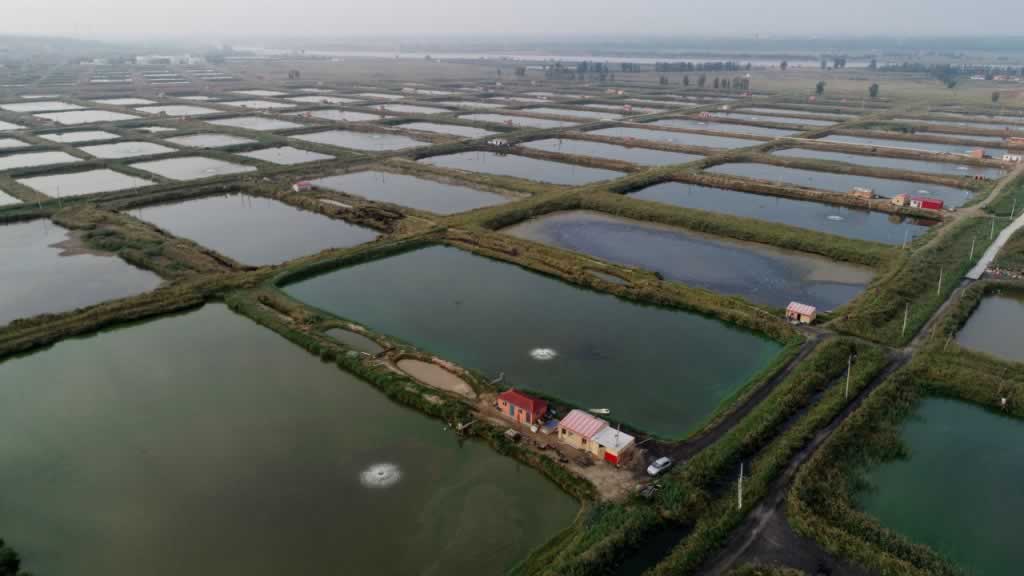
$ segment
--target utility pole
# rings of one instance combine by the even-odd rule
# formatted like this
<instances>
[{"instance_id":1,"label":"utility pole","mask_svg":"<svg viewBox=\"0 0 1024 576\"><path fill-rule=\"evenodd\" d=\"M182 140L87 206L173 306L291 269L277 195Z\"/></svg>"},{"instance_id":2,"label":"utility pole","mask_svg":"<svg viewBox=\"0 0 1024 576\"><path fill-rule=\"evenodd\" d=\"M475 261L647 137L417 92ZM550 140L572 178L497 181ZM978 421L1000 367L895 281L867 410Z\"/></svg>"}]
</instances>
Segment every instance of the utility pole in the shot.
<instances>
[{"instance_id":1,"label":"utility pole","mask_svg":"<svg viewBox=\"0 0 1024 576\"><path fill-rule=\"evenodd\" d=\"M1010 219L1012 220L1014 216L1015 212L1015 208L1017 200L1014 196L1013 203L1011 210Z\"/></svg>"},{"instance_id":2,"label":"utility pole","mask_svg":"<svg viewBox=\"0 0 1024 576\"><path fill-rule=\"evenodd\" d=\"M848 366L846 384L845 393L845 397L848 401L849 395L849 391L850 383L852 368L852 359L853 355L851 354L848 359Z\"/></svg>"},{"instance_id":3,"label":"utility pole","mask_svg":"<svg viewBox=\"0 0 1024 576\"><path fill-rule=\"evenodd\" d=\"M973 261L973 257L975 249L976 238L973 238L970 252L969 261Z\"/></svg>"},{"instance_id":4,"label":"utility pole","mask_svg":"<svg viewBox=\"0 0 1024 576\"><path fill-rule=\"evenodd\" d=\"M944 268L940 267L940 271L938 283L937 288L936 295L939 296L941 295L941 290L943 275L943 269Z\"/></svg>"},{"instance_id":5,"label":"utility pole","mask_svg":"<svg viewBox=\"0 0 1024 576\"><path fill-rule=\"evenodd\" d=\"M905 336L905 332L907 327L909 311L909 301L906 305L901 334L901 337Z\"/></svg>"},{"instance_id":6,"label":"utility pole","mask_svg":"<svg viewBox=\"0 0 1024 576\"><path fill-rule=\"evenodd\" d=\"M738 484L738 495L737 493L738 501L738 510L742 510L743 504L743 478L744 464L745 463L741 462Z\"/></svg>"},{"instance_id":7,"label":"utility pole","mask_svg":"<svg viewBox=\"0 0 1024 576\"><path fill-rule=\"evenodd\" d=\"M905 235L902 247L904 249L906 248L909 236L909 228L905 229Z\"/></svg>"},{"instance_id":8,"label":"utility pole","mask_svg":"<svg viewBox=\"0 0 1024 576\"><path fill-rule=\"evenodd\" d=\"M990 241L994 236L995 216L992 217L992 222L990 234Z\"/></svg>"}]
</instances>

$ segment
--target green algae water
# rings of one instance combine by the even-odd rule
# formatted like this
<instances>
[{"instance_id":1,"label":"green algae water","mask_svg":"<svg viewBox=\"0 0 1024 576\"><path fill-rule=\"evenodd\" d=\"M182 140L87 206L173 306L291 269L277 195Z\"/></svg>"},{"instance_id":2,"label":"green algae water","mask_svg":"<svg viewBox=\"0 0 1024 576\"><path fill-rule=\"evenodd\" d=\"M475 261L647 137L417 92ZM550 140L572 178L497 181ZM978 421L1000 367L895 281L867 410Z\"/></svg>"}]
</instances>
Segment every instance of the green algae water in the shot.
<instances>
[{"instance_id":1,"label":"green algae water","mask_svg":"<svg viewBox=\"0 0 1024 576\"><path fill-rule=\"evenodd\" d=\"M608 408L612 417L664 437L680 437L697 428L776 356L782 346L773 341L700 315L641 305L574 287L560 281L450 247L434 246L328 273L287 287L286 292L300 301L358 322L495 378L504 372L506 384L546 393L586 408Z\"/></svg>"},{"instance_id":2,"label":"green algae water","mask_svg":"<svg viewBox=\"0 0 1024 576\"><path fill-rule=\"evenodd\" d=\"M573 521L578 504L537 473L475 441L460 441L439 422L390 402L375 389L219 304L199 310L63 342L50 349L0 363L0 535L23 555L26 568L36 574L130 576L331 574L422 575L475 574L500 575Z\"/></svg>"}]
</instances>

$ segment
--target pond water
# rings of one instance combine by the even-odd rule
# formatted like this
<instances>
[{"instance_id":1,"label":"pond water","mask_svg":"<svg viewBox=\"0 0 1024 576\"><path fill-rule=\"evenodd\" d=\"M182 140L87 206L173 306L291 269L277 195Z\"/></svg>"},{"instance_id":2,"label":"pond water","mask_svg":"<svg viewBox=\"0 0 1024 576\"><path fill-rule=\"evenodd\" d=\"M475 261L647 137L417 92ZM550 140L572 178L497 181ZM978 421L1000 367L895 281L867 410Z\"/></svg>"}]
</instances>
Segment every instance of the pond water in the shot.
<instances>
[{"instance_id":1,"label":"pond water","mask_svg":"<svg viewBox=\"0 0 1024 576\"><path fill-rule=\"evenodd\" d=\"M795 135L795 131L759 126L717 122L710 122L692 119L674 118L654 121L652 125L694 130L714 131L718 132L772 137L772 138Z\"/></svg>"},{"instance_id":2,"label":"pond water","mask_svg":"<svg viewBox=\"0 0 1024 576\"><path fill-rule=\"evenodd\" d=\"M303 96L287 98L289 101L307 104L330 104L334 105L351 104L361 101L358 99L326 95L312 95L310 96Z\"/></svg>"},{"instance_id":3,"label":"pond water","mask_svg":"<svg viewBox=\"0 0 1024 576\"><path fill-rule=\"evenodd\" d=\"M723 113L713 113L714 116L733 119L784 124L790 124L804 126L821 127L832 126L837 123L831 120L802 118L791 118L780 116L761 114L750 114L741 112Z\"/></svg>"},{"instance_id":4,"label":"pond water","mask_svg":"<svg viewBox=\"0 0 1024 576\"><path fill-rule=\"evenodd\" d=\"M9 149L21 148L29 146L28 144L20 140L12 138L0 138L0 149L4 150Z\"/></svg>"},{"instance_id":5,"label":"pond water","mask_svg":"<svg viewBox=\"0 0 1024 576\"><path fill-rule=\"evenodd\" d=\"M136 109L137 111L150 114L172 116L182 116L187 117L198 116L221 113L221 111L216 109L206 107L189 105L163 105L161 106L155 106L141 107Z\"/></svg>"},{"instance_id":6,"label":"pond water","mask_svg":"<svg viewBox=\"0 0 1024 576\"><path fill-rule=\"evenodd\" d=\"M333 339L354 350L371 354L376 354L384 350L382 346L372 339L361 334L348 330L339 328L329 330L325 333Z\"/></svg>"},{"instance_id":7,"label":"pond water","mask_svg":"<svg viewBox=\"0 0 1024 576\"><path fill-rule=\"evenodd\" d=\"M380 100L400 100L404 99L404 96L398 94L394 94L373 92L362 92L355 95L365 98L363 99Z\"/></svg>"},{"instance_id":8,"label":"pond water","mask_svg":"<svg viewBox=\"0 0 1024 576\"><path fill-rule=\"evenodd\" d=\"M508 125L510 126L545 129L572 126L576 125L576 123L567 121L500 114L468 114L459 117L465 120Z\"/></svg>"},{"instance_id":9,"label":"pond water","mask_svg":"<svg viewBox=\"0 0 1024 576\"><path fill-rule=\"evenodd\" d=\"M886 462L868 471L866 478L872 488L857 495L858 504L868 514L876 517L884 526L901 534L914 542L926 545L954 562L969 575L1009 575L1018 573L1020 562L1019 535L1019 511L1024 509L1024 491L1020 490L1019 480L1024 474L1024 425L1020 422L967 403L947 399L929 398L923 401L903 424L902 439L910 454L909 459Z\"/></svg>"},{"instance_id":10,"label":"pond water","mask_svg":"<svg viewBox=\"0 0 1024 576\"><path fill-rule=\"evenodd\" d=\"M149 142L139 141L132 142L122 142L81 147L80 150L94 157L104 159L118 159L169 153L177 150Z\"/></svg>"},{"instance_id":11,"label":"pond water","mask_svg":"<svg viewBox=\"0 0 1024 576\"><path fill-rule=\"evenodd\" d=\"M465 101L442 101L438 104L468 109L499 109L504 108L507 106L499 103L489 102Z\"/></svg>"},{"instance_id":12,"label":"pond water","mask_svg":"<svg viewBox=\"0 0 1024 576\"><path fill-rule=\"evenodd\" d=\"M50 120L63 125L76 125L100 122L114 122L135 119L139 116L128 114L103 110L76 110L75 111L48 113L36 114L36 117Z\"/></svg>"},{"instance_id":13,"label":"pond water","mask_svg":"<svg viewBox=\"0 0 1024 576\"><path fill-rule=\"evenodd\" d=\"M823 113L797 109L762 107L749 107L735 111L740 114L748 112L755 113L762 113L770 115L783 114L789 114L814 117L816 116L822 119L829 120L837 120L841 121L859 116L857 114L837 112L827 112Z\"/></svg>"},{"instance_id":14,"label":"pond water","mask_svg":"<svg viewBox=\"0 0 1024 576\"><path fill-rule=\"evenodd\" d=\"M158 160L135 163L130 166L134 168L154 173L172 180L189 180L257 171L256 167L235 164L217 159L195 156Z\"/></svg>"},{"instance_id":15,"label":"pond water","mask_svg":"<svg viewBox=\"0 0 1024 576\"><path fill-rule=\"evenodd\" d=\"M384 118L384 116L376 114L354 111L350 111L331 109L306 112L302 112L291 114L297 116L306 116L336 122L355 122L376 121Z\"/></svg>"},{"instance_id":16,"label":"pond water","mask_svg":"<svg viewBox=\"0 0 1024 576\"><path fill-rule=\"evenodd\" d=\"M640 305L600 293L583 290L539 274L449 247L434 246L332 272L285 288L292 297L358 322L493 377L504 372L508 384L553 395L585 408L610 408L614 417L661 436L680 437L697 428L779 352L781 345L718 321L693 314ZM539 360L530 352L540 348L554 349L554 358Z\"/></svg>"},{"instance_id":17,"label":"pond water","mask_svg":"<svg viewBox=\"0 0 1024 576\"><path fill-rule=\"evenodd\" d=\"M839 152L798 148L793 148L772 152L772 154L785 157L819 159L867 166L907 170L927 173L957 176L982 176L994 179L1000 178L1006 174L1005 170L998 168L959 164L954 162L943 162L894 158L879 156L862 155Z\"/></svg>"},{"instance_id":18,"label":"pond water","mask_svg":"<svg viewBox=\"0 0 1024 576\"><path fill-rule=\"evenodd\" d=\"M714 148L744 148L764 144L764 142L755 140L698 134L628 127L612 127L589 132L590 134L607 136L616 138L646 140L681 145L698 146Z\"/></svg>"},{"instance_id":19,"label":"pond water","mask_svg":"<svg viewBox=\"0 0 1024 576\"><path fill-rule=\"evenodd\" d=\"M472 151L460 153L426 158L419 161L429 164L446 168L529 179L555 184L568 185L579 185L621 177L622 173L609 170L506 154L481 151Z\"/></svg>"},{"instance_id":20,"label":"pond water","mask_svg":"<svg viewBox=\"0 0 1024 576\"><path fill-rule=\"evenodd\" d=\"M76 172L17 179L19 183L54 198L61 197L69 197L137 188L153 185L152 181L120 173L110 169L97 169L80 172Z\"/></svg>"},{"instance_id":21,"label":"pond water","mask_svg":"<svg viewBox=\"0 0 1024 576\"><path fill-rule=\"evenodd\" d=\"M985 123L961 121L909 118L895 118L892 122L903 122L917 124L928 124L952 127L964 127L988 130L1005 131L1024 132L1024 125L1016 123Z\"/></svg>"},{"instance_id":22,"label":"pond water","mask_svg":"<svg viewBox=\"0 0 1024 576\"><path fill-rule=\"evenodd\" d=\"M743 296L753 302L783 308L792 301L813 305L824 311L831 310L849 301L861 292L875 274L869 268L836 262L823 257L747 242L738 241L655 224L619 218L595 212L571 211L548 215L505 229L504 233L585 254L608 261L661 273L666 279L726 294Z\"/></svg>"},{"instance_id":23,"label":"pond water","mask_svg":"<svg viewBox=\"0 0 1024 576\"><path fill-rule=\"evenodd\" d=\"M936 153L968 154L974 148L981 147L985 149L987 154L998 158L1007 152L1004 148L992 148L985 144L974 146L967 144L948 144L931 142L909 141L841 135L829 135L819 140L826 141L876 147L901 148Z\"/></svg>"},{"instance_id":24,"label":"pond water","mask_svg":"<svg viewBox=\"0 0 1024 576\"><path fill-rule=\"evenodd\" d=\"M447 113L451 111L441 108L403 104L387 104L377 107L379 108L394 113L417 114L423 114L425 115Z\"/></svg>"},{"instance_id":25,"label":"pond water","mask_svg":"<svg viewBox=\"0 0 1024 576\"><path fill-rule=\"evenodd\" d=\"M51 100L41 101L37 101L6 104L0 105L0 109L17 113L25 113L52 112L66 110L80 110L84 107L75 104L58 101L49 101Z\"/></svg>"},{"instance_id":26,"label":"pond water","mask_svg":"<svg viewBox=\"0 0 1024 576\"><path fill-rule=\"evenodd\" d=\"M133 267L111 254L102 256L84 253L71 256L61 256L63 250L53 245L69 240L68 231L46 220L37 220L0 226L0 294L0 325L5 325L15 319L24 318L46 313L58 313L139 294L156 288L162 282L155 274ZM9 430L0 436L9 437ZM0 462L6 461L0 455Z\"/></svg>"},{"instance_id":27,"label":"pond water","mask_svg":"<svg viewBox=\"0 0 1024 576\"><path fill-rule=\"evenodd\" d=\"M287 95L287 93L278 91L255 89L250 90L236 90L231 93L248 96L261 97L278 97Z\"/></svg>"},{"instance_id":28,"label":"pond water","mask_svg":"<svg viewBox=\"0 0 1024 576\"><path fill-rule=\"evenodd\" d=\"M634 198L701 210L769 221L841 236L895 245L924 234L934 222L923 222L886 213L854 209L810 201L785 198L676 182L668 182L639 190L629 195Z\"/></svg>"},{"instance_id":29,"label":"pond water","mask_svg":"<svg viewBox=\"0 0 1024 576\"><path fill-rule=\"evenodd\" d=\"M239 108L255 109L259 110L272 109L284 109L293 108L297 105L293 103L278 102L259 100L245 100L241 101L230 101L220 102L217 104Z\"/></svg>"},{"instance_id":30,"label":"pond water","mask_svg":"<svg viewBox=\"0 0 1024 576\"><path fill-rule=\"evenodd\" d=\"M172 234L192 240L244 264L260 266L277 264L299 257L317 253L325 249L350 247L377 239L378 234L374 231L291 206L274 200L240 194L220 195L170 204L163 204L131 210L132 215L166 230Z\"/></svg>"},{"instance_id":31,"label":"pond water","mask_svg":"<svg viewBox=\"0 0 1024 576\"><path fill-rule=\"evenodd\" d=\"M59 143L71 144L83 142L109 140L117 139L121 137L116 134L104 131L94 130L80 130L68 132L44 134L38 135L43 139Z\"/></svg>"},{"instance_id":32,"label":"pond water","mask_svg":"<svg viewBox=\"0 0 1024 576\"><path fill-rule=\"evenodd\" d=\"M82 161L81 159L61 151L44 151L40 152L31 152L11 154L0 156L0 171L40 166L73 163Z\"/></svg>"},{"instance_id":33,"label":"pond water","mask_svg":"<svg viewBox=\"0 0 1024 576\"><path fill-rule=\"evenodd\" d=\"M1024 294L1013 292L1004 292L999 294L989 295L984 298L956 337L958 343L965 347L997 356L1010 361L1024 362L1024 342L1019 337L1020 329L1024 320Z\"/></svg>"},{"instance_id":34,"label":"pond water","mask_svg":"<svg viewBox=\"0 0 1024 576\"><path fill-rule=\"evenodd\" d=\"M398 126L401 128L435 133L452 135L467 138L480 138L495 134L494 132L476 127L448 124L444 124L428 122L412 122Z\"/></svg>"},{"instance_id":35,"label":"pond water","mask_svg":"<svg viewBox=\"0 0 1024 576\"><path fill-rule=\"evenodd\" d=\"M452 214L489 206L499 205L510 201L511 199L498 194L406 175L375 171L365 171L319 179L313 182L317 187L362 197L373 201L390 203L439 214Z\"/></svg>"},{"instance_id":36,"label":"pond water","mask_svg":"<svg viewBox=\"0 0 1024 576\"><path fill-rule=\"evenodd\" d=\"M13 205L22 203L20 200L1 191L0 192L0 207Z\"/></svg>"},{"instance_id":37,"label":"pond water","mask_svg":"<svg viewBox=\"0 0 1024 576\"><path fill-rule=\"evenodd\" d=\"M216 148L255 143L257 141L250 139L227 134L209 133L203 133L177 137L167 138L166 141L181 146L196 148Z\"/></svg>"},{"instance_id":38,"label":"pond water","mask_svg":"<svg viewBox=\"0 0 1024 576\"><path fill-rule=\"evenodd\" d=\"M475 441L460 441L439 422L390 402L378 391L221 305L209 305L199 310L57 344L53 349L0 364L0 416L6 431L0 438L0 532L25 558L26 566L38 574L73 574L88 569L108 576L174 576L190 572L268 576L284 574L476 574L498 576L572 522L579 505L539 474Z\"/></svg>"},{"instance_id":39,"label":"pond water","mask_svg":"<svg viewBox=\"0 0 1024 576\"><path fill-rule=\"evenodd\" d=\"M127 97L123 98L114 98L93 100L95 102L101 104L115 106L140 106L157 104L157 102L142 98Z\"/></svg>"},{"instance_id":40,"label":"pond water","mask_svg":"<svg viewBox=\"0 0 1024 576\"><path fill-rule=\"evenodd\" d=\"M847 194L853 187L864 187L872 189L880 196L890 198L900 194L941 199L947 208L956 208L969 200L971 192L965 189L920 182L825 172L754 163L731 163L711 167L706 172L780 182L822 190Z\"/></svg>"},{"instance_id":41,"label":"pond water","mask_svg":"<svg viewBox=\"0 0 1024 576\"><path fill-rule=\"evenodd\" d=\"M520 144L526 148L575 155L614 159L644 165L666 165L688 163L703 157L697 155L638 147L631 147L592 141L565 139L545 139Z\"/></svg>"},{"instance_id":42,"label":"pond water","mask_svg":"<svg viewBox=\"0 0 1024 576\"><path fill-rule=\"evenodd\" d=\"M616 119L622 118L623 114L603 111L589 111L548 107L539 107L537 108L530 108L522 110L524 112L559 116L574 117L591 120Z\"/></svg>"},{"instance_id":43,"label":"pond water","mask_svg":"<svg viewBox=\"0 0 1024 576\"><path fill-rule=\"evenodd\" d=\"M400 134L349 131L341 130L330 130L321 132L291 136L295 139L330 146L367 151L390 151L427 145L428 144Z\"/></svg>"},{"instance_id":44,"label":"pond water","mask_svg":"<svg viewBox=\"0 0 1024 576\"><path fill-rule=\"evenodd\" d=\"M267 117L255 116L246 116L242 117L238 117L214 120L207 120L206 122L213 125L259 131L275 131L302 127L302 124Z\"/></svg>"},{"instance_id":45,"label":"pond water","mask_svg":"<svg viewBox=\"0 0 1024 576\"><path fill-rule=\"evenodd\" d=\"M264 161L280 165L292 165L333 159L333 156L287 146L270 148L249 152L239 153L240 156Z\"/></svg>"},{"instance_id":46,"label":"pond water","mask_svg":"<svg viewBox=\"0 0 1024 576\"><path fill-rule=\"evenodd\" d=\"M0 131L8 131L19 130L25 127L19 125L3 121L0 121Z\"/></svg>"}]
</instances>

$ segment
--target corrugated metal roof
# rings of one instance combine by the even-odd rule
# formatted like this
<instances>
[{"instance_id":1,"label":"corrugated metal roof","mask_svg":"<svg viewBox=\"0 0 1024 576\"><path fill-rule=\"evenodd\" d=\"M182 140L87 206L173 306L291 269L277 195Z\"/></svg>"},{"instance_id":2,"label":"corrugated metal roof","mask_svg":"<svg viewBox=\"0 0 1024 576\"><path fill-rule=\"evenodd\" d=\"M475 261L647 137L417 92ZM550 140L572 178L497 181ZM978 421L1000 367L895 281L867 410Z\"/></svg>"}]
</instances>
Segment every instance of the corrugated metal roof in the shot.
<instances>
[{"instance_id":1,"label":"corrugated metal roof","mask_svg":"<svg viewBox=\"0 0 1024 576\"><path fill-rule=\"evenodd\" d=\"M816 307L796 302L792 302L787 306L787 311L795 313L802 315L806 315L810 316L816 314Z\"/></svg>"},{"instance_id":2,"label":"corrugated metal roof","mask_svg":"<svg viewBox=\"0 0 1024 576\"><path fill-rule=\"evenodd\" d=\"M561 421L560 427L571 431L585 438L591 438L601 430L607 426L607 422L575 408Z\"/></svg>"},{"instance_id":3,"label":"corrugated metal roof","mask_svg":"<svg viewBox=\"0 0 1024 576\"><path fill-rule=\"evenodd\" d=\"M629 446L635 441L635 438L628 434L617 430L609 426L597 432L593 438L598 444L616 453Z\"/></svg>"}]
</instances>

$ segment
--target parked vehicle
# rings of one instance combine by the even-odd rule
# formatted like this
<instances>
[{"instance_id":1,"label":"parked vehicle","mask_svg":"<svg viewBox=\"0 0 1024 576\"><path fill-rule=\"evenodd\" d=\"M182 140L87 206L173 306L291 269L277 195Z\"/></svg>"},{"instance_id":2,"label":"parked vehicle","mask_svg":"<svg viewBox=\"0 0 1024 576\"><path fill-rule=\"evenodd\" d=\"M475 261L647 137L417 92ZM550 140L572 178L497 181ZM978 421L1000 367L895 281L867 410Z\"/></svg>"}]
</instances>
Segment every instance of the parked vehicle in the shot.
<instances>
[{"instance_id":1,"label":"parked vehicle","mask_svg":"<svg viewBox=\"0 0 1024 576\"><path fill-rule=\"evenodd\" d=\"M655 477L660 475L671 468L674 463L669 457L661 457L648 466L647 471L648 475Z\"/></svg>"}]
</instances>

